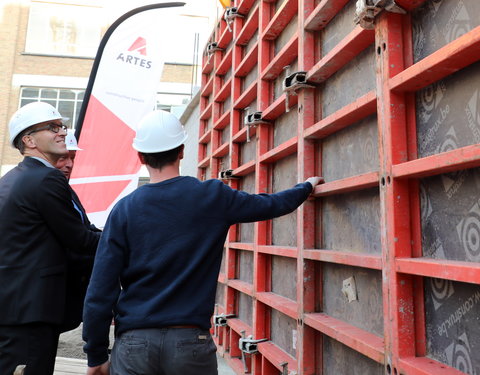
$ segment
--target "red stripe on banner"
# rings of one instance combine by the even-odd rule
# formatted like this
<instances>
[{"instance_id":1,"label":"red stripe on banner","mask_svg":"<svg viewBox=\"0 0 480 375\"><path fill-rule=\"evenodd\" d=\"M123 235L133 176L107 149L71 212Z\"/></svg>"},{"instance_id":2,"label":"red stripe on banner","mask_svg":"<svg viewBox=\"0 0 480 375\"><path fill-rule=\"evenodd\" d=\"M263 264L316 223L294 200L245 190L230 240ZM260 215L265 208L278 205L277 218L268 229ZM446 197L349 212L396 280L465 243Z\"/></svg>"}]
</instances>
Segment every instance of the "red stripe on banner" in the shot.
<instances>
[{"instance_id":1,"label":"red stripe on banner","mask_svg":"<svg viewBox=\"0 0 480 375\"><path fill-rule=\"evenodd\" d=\"M72 185L72 187L76 192L80 199L87 213L99 212L107 210L109 207L117 198L130 182L130 180L115 181L80 184Z\"/></svg>"},{"instance_id":2,"label":"red stripe on banner","mask_svg":"<svg viewBox=\"0 0 480 375\"><path fill-rule=\"evenodd\" d=\"M140 167L140 163L137 156L137 152L131 146L135 133L131 128L100 102L92 95L89 100L89 104L85 117L79 142L79 147L83 149L77 153L72 178L125 175L133 174L137 173Z\"/></svg>"}]
</instances>

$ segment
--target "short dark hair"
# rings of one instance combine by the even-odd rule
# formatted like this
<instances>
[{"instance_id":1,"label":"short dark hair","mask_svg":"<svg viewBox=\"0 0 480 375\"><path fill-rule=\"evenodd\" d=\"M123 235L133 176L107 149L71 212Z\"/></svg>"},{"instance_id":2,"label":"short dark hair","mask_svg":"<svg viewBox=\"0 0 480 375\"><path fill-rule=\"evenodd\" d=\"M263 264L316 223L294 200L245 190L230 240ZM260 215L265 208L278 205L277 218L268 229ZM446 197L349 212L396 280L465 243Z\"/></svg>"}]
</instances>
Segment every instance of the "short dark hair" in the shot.
<instances>
[{"instance_id":1,"label":"short dark hair","mask_svg":"<svg viewBox=\"0 0 480 375\"><path fill-rule=\"evenodd\" d=\"M25 129L16 136L13 142L14 147L18 149L22 155L24 154L25 150L25 144L23 141L23 137L31 130L31 126Z\"/></svg>"},{"instance_id":2,"label":"short dark hair","mask_svg":"<svg viewBox=\"0 0 480 375\"><path fill-rule=\"evenodd\" d=\"M174 163L177 159L184 146L180 145L174 149L162 152L154 153L139 153L141 154L146 165L156 169L161 169L166 166Z\"/></svg>"}]
</instances>

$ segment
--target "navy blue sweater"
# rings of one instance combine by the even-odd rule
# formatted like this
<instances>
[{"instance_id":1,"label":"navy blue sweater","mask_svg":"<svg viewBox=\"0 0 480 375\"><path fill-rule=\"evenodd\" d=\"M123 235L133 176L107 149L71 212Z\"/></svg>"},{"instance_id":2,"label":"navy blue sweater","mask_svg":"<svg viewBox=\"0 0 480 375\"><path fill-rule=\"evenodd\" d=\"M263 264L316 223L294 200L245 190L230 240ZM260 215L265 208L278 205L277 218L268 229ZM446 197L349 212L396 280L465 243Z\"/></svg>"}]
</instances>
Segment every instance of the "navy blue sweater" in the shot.
<instances>
[{"instance_id":1,"label":"navy blue sweater","mask_svg":"<svg viewBox=\"0 0 480 375\"><path fill-rule=\"evenodd\" d=\"M311 183L301 183L290 189L273 194L250 194L233 189L218 180L199 181L195 178L179 176L159 183L144 185L117 203L108 219L98 247L93 273L85 300L83 333L89 366L95 366L107 361L108 335L113 310L117 334L132 329L162 327L176 325L197 325L208 330L214 307L217 282L225 240L230 226L236 223L266 220L292 212L308 197L312 190Z\"/></svg>"}]
</instances>

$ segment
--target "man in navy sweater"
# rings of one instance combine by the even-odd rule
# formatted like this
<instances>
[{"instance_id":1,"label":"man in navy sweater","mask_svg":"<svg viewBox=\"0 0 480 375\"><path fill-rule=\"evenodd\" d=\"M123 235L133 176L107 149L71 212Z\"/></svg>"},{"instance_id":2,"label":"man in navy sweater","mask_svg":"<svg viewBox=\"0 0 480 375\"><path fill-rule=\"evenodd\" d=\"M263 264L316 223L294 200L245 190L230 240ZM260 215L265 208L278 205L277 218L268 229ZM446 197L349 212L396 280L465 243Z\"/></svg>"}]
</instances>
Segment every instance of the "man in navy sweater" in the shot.
<instances>
[{"instance_id":1,"label":"man in navy sweater","mask_svg":"<svg viewBox=\"0 0 480 375\"><path fill-rule=\"evenodd\" d=\"M290 213L306 200L316 185L323 180L319 177L312 177L290 189L273 194L249 194L233 189L216 179L202 182L195 178L179 175L179 166L187 136L180 122L168 112L154 111L145 117L139 125L133 144L150 175L150 184L142 186L116 204L108 219L98 248L93 272L85 301L83 334L89 367L87 374L94 375L112 374L159 374L204 375L217 374L216 348L209 331L224 243L230 226L236 223L266 220ZM109 329L113 315L115 321L116 337L110 364L108 360Z\"/></svg>"}]
</instances>

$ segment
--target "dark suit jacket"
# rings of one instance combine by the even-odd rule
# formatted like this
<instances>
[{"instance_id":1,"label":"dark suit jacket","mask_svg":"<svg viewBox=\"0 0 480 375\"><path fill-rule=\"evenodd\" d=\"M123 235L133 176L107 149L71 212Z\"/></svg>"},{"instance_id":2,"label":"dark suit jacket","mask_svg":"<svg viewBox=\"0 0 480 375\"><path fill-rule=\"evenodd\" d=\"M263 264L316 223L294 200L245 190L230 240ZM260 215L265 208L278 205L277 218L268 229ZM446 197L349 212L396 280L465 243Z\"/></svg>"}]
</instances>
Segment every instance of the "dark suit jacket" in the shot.
<instances>
[{"instance_id":1,"label":"dark suit jacket","mask_svg":"<svg viewBox=\"0 0 480 375\"><path fill-rule=\"evenodd\" d=\"M60 328L62 332L71 330L77 328L82 321L83 306L86 292L93 268L94 259L94 255L82 255L67 251L67 287L66 292L65 315L64 320ZM102 232L90 223L85 210L80 201L78 196L74 190L70 188L72 199L80 210L79 217L81 217L86 228L96 232Z\"/></svg>"},{"instance_id":2,"label":"dark suit jacket","mask_svg":"<svg viewBox=\"0 0 480 375\"><path fill-rule=\"evenodd\" d=\"M64 321L65 308L67 249L75 254L94 255L100 235L86 228L72 204L70 189L66 179L59 170L47 167L39 161L27 156L20 164L0 179L0 325L13 325L37 322L60 324Z\"/></svg>"}]
</instances>

